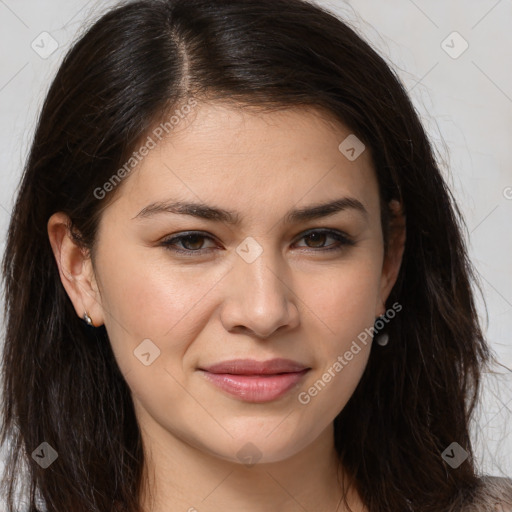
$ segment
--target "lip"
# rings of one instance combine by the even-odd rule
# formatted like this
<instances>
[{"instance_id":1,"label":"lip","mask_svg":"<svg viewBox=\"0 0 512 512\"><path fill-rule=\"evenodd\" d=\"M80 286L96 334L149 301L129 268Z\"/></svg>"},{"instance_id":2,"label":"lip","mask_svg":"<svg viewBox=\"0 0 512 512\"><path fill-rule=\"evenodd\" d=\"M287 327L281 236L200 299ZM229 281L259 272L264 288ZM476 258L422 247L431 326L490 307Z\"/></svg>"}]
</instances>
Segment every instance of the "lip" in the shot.
<instances>
[{"instance_id":1,"label":"lip","mask_svg":"<svg viewBox=\"0 0 512 512\"><path fill-rule=\"evenodd\" d=\"M260 403L276 400L284 395L299 383L310 368L300 363L287 359L278 358L273 360L261 361L247 359L229 360L199 369L208 381L227 393L244 401Z\"/></svg>"}]
</instances>

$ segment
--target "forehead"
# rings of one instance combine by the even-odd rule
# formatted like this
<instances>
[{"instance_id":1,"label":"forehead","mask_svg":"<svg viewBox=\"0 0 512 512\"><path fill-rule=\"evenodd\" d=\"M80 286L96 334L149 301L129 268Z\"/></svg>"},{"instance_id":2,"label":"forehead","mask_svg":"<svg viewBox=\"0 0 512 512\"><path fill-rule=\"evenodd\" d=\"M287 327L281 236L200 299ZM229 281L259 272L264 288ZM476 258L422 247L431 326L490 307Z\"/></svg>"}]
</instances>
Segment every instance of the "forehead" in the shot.
<instances>
[{"instance_id":1,"label":"forehead","mask_svg":"<svg viewBox=\"0 0 512 512\"><path fill-rule=\"evenodd\" d=\"M305 108L263 112L219 104L199 104L190 114L180 121L166 137L159 140L124 182L120 191L118 205L134 215L150 201L167 200L171 197L177 200L199 200L231 207L236 204L239 210L249 207L276 210L280 205L333 199L341 194L356 196L363 202L371 203L378 192L370 152L367 148L354 160L349 160L339 146L354 137L348 128L323 112Z\"/></svg>"}]
</instances>

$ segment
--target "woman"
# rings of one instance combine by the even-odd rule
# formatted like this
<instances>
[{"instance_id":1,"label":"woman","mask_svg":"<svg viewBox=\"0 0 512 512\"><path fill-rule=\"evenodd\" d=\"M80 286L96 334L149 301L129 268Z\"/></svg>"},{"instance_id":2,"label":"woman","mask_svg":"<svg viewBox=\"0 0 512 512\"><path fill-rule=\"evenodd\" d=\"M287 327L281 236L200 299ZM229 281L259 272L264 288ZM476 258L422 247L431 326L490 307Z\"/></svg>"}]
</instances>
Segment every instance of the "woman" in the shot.
<instances>
[{"instance_id":1,"label":"woman","mask_svg":"<svg viewBox=\"0 0 512 512\"><path fill-rule=\"evenodd\" d=\"M477 399L481 370L492 358L478 323L471 287L473 276L461 232L459 213L440 174L427 137L402 86L383 60L344 23L320 8L299 0L140 0L118 7L101 18L73 47L62 64L44 104L12 218L4 260L7 330L3 366L4 419L2 440L12 448L3 483L10 512L15 509L14 492L21 467L26 464L30 511L316 511L398 511L497 510L512 506L512 487L507 479L485 478L478 474L469 436L470 417Z\"/></svg>"}]
</instances>

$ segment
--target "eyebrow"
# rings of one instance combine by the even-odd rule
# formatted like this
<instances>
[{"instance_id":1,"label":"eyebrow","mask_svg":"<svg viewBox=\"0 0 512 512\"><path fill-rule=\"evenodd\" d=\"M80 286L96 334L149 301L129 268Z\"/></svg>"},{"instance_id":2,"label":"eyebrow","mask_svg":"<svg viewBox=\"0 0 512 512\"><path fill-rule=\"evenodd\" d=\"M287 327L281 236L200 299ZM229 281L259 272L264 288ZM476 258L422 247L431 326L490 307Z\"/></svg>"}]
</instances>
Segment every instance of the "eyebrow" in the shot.
<instances>
[{"instance_id":1,"label":"eyebrow","mask_svg":"<svg viewBox=\"0 0 512 512\"><path fill-rule=\"evenodd\" d=\"M208 205L201 203L174 201L152 203L141 210L132 220L137 219L147 219L159 214L176 214L187 215L202 219L226 223L232 225L239 225L241 221L241 217L237 212ZM339 199L325 203L318 204L292 210L287 213L282 221L286 224L291 224L318 219L325 217L330 216L342 211L350 210L358 212L367 218L369 213L358 199L349 197L344 197Z\"/></svg>"}]
</instances>

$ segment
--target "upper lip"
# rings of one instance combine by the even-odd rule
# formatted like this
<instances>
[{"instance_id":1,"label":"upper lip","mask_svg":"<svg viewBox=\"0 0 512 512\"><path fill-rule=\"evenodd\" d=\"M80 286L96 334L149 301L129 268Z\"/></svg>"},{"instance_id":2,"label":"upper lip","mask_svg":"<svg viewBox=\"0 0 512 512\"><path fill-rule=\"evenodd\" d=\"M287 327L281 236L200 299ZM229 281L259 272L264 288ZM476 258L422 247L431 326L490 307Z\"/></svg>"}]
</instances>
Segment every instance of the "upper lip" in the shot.
<instances>
[{"instance_id":1,"label":"upper lip","mask_svg":"<svg viewBox=\"0 0 512 512\"><path fill-rule=\"evenodd\" d=\"M259 361L251 359L237 359L225 361L208 366L199 368L210 373L221 374L256 375L287 373L299 372L310 368L293 360L281 358L276 358L265 361Z\"/></svg>"}]
</instances>

